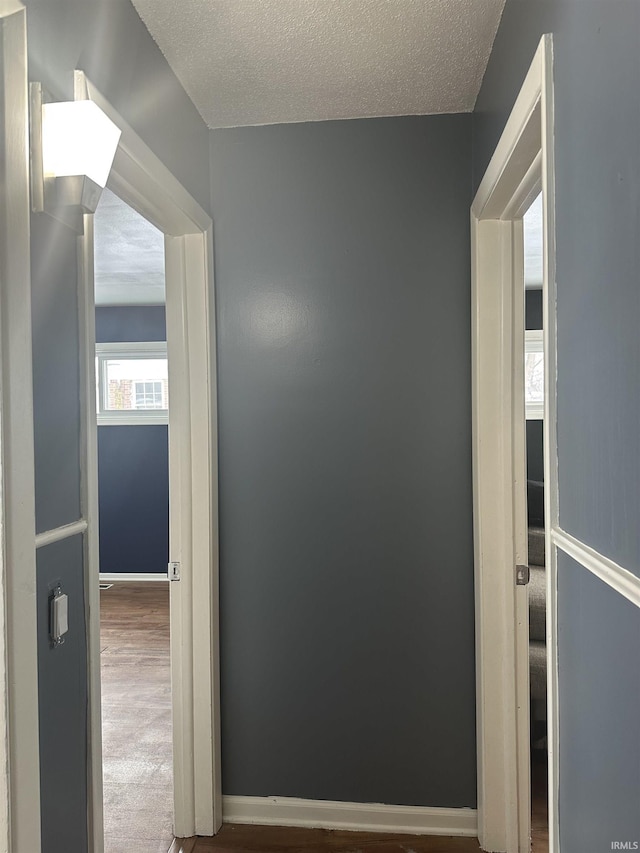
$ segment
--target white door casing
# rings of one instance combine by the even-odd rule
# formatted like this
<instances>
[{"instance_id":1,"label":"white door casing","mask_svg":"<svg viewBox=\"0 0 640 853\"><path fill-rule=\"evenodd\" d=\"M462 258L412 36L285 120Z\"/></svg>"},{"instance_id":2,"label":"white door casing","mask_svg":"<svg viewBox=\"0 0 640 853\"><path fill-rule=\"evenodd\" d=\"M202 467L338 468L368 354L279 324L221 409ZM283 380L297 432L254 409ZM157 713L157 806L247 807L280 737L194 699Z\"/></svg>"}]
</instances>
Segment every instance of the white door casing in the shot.
<instances>
[{"instance_id":1,"label":"white door casing","mask_svg":"<svg viewBox=\"0 0 640 853\"><path fill-rule=\"evenodd\" d=\"M0 518L0 681L2 696L0 707L0 852L5 853L32 853L40 850L40 794L35 526L31 312L29 156L26 21L25 7L17 0L0 0L0 188L0 443L1 447Z\"/></svg>"},{"instance_id":2,"label":"white door casing","mask_svg":"<svg viewBox=\"0 0 640 853\"><path fill-rule=\"evenodd\" d=\"M556 362L552 38L546 34L542 39L508 121L472 205L472 348L474 543L475 556L479 842L484 850L524 853L530 849L528 598L526 587L515 586L515 565L527 562L523 365L524 346L523 214L539 191L543 197L543 275L545 386L544 424L547 609L549 801L550 852L557 853L558 835L556 561L550 533L557 524L557 453L555 439Z\"/></svg>"},{"instance_id":3,"label":"white door casing","mask_svg":"<svg viewBox=\"0 0 640 853\"><path fill-rule=\"evenodd\" d=\"M208 215L81 71L75 71L75 99L92 99L123 132L107 186L165 234L165 260L168 361L171 402L169 417L170 500L170 560L181 563L181 580L171 583L171 660L173 713L175 834L180 837L215 834L222 822L219 699L217 437L212 222ZM84 236L80 237L83 362L89 367L84 376L86 454L85 465L87 536L86 584L88 605L90 692L90 821L93 853L103 853L101 724L100 713L99 579L97 511L97 471L94 356L95 350L92 217L86 216Z\"/></svg>"}]
</instances>

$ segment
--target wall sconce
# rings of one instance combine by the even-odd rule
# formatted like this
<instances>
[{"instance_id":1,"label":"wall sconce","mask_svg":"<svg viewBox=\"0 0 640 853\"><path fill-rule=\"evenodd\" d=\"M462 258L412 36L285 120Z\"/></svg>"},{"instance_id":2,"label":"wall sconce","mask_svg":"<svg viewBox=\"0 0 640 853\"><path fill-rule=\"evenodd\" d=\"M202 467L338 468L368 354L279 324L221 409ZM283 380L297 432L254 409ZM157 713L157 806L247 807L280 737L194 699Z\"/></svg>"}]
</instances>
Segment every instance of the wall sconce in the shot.
<instances>
[{"instance_id":1,"label":"wall sconce","mask_svg":"<svg viewBox=\"0 0 640 853\"><path fill-rule=\"evenodd\" d=\"M45 97L41 84L33 82L30 87L31 105L31 144L32 204L33 210L47 212L82 233L82 214L95 212L103 190L106 185L117 149L121 131L93 101L87 100L52 102Z\"/></svg>"}]
</instances>

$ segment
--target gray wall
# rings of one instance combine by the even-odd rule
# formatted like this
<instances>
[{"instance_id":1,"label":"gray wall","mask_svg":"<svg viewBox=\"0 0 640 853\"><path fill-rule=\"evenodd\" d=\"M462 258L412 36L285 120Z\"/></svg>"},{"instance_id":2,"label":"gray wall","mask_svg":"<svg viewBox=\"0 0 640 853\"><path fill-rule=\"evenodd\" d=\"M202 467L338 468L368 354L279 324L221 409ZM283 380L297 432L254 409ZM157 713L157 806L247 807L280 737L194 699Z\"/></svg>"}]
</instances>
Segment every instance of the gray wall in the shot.
<instances>
[{"instance_id":1,"label":"gray wall","mask_svg":"<svg viewBox=\"0 0 640 853\"><path fill-rule=\"evenodd\" d=\"M208 131L128 0L27 0L28 47L31 79L41 81L55 96L71 97L73 68L85 69L92 80L205 208L209 208L209 168ZM75 235L44 214L32 216L35 450L37 527L39 531L77 520L80 514L79 427L77 340L77 268ZM86 848L86 771L84 754L87 724L86 694L85 625L76 617L66 642L60 649L49 649L45 607L50 582L60 576L69 595L72 614L80 614L84 595L82 553L75 543L71 551L49 547L39 557L38 575L40 672L39 695L41 726L41 793L43 834L46 853L82 853Z\"/></svg>"},{"instance_id":2,"label":"gray wall","mask_svg":"<svg viewBox=\"0 0 640 853\"><path fill-rule=\"evenodd\" d=\"M87 824L86 743L86 631L83 618L84 598L82 538L76 537L38 551L37 580L42 836L43 853L81 852ZM31 224L32 254L32 294L36 526L39 533L77 520L80 516L80 433L77 303L76 238L67 228L42 215L33 215ZM63 646L52 650L49 644L48 600L52 586L59 580L70 603L70 630Z\"/></svg>"},{"instance_id":3,"label":"gray wall","mask_svg":"<svg viewBox=\"0 0 640 853\"><path fill-rule=\"evenodd\" d=\"M560 553L558 570L559 672L563 689L560 722L561 811L560 816L562 853L607 853L614 841L640 842L640 671L637 652L640 647L640 610L567 556Z\"/></svg>"},{"instance_id":4,"label":"gray wall","mask_svg":"<svg viewBox=\"0 0 640 853\"><path fill-rule=\"evenodd\" d=\"M470 273L468 212L471 199L471 118L464 115L301 124L211 132L212 204L215 224L219 375L223 792L230 795L271 795L438 806L475 806L474 629L470 439Z\"/></svg>"},{"instance_id":5,"label":"gray wall","mask_svg":"<svg viewBox=\"0 0 640 853\"><path fill-rule=\"evenodd\" d=\"M638 284L640 213L640 113L636 107L640 82L640 3L630 0L508 0L474 115L474 181L478 184L543 31L554 33L558 367L558 439L560 490L560 523L566 530L636 574L640 574L640 528L636 514L640 501L640 338L637 333L640 299ZM562 765L560 773L560 816L563 853L589 853L610 848L604 830L635 828L635 840L640 839L640 789L636 776L626 785L616 784L617 801L614 808L611 777L604 771L575 789L578 756L615 755L621 740L638 759L638 701L625 658L637 655L637 635L616 623L626 605L608 602L613 593L593 593L582 569L569 570L562 560L560 582L563 605L560 615L565 662L560 671ZM610 729L585 698L605 689L600 704L630 702L631 717L620 708L606 711L617 726ZM609 819L589 840L579 834L605 809ZM584 593L594 618L587 618L579 603ZM597 648L599 657L589 666L589 650ZM581 647L585 663L573 669ZM621 780L628 765L620 763ZM600 685L607 668L606 689Z\"/></svg>"},{"instance_id":6,"label":"gray wall","mask_svg":"<svg viewBox=\"0 0 640 853\"><path fill-rule=\"evenodd\" d=\"M83 544L81 535L39 549L37 556L38 587L37 600L40 713L42 853L78 852L86 850L87 825L86 714L87 699L86 662L84 647L86 631L81 580L83 560ZM50 596L58 584L69 597L69 631L62 645L53 648L49 639L49 616Z\"/></svg>"}]
</instances>

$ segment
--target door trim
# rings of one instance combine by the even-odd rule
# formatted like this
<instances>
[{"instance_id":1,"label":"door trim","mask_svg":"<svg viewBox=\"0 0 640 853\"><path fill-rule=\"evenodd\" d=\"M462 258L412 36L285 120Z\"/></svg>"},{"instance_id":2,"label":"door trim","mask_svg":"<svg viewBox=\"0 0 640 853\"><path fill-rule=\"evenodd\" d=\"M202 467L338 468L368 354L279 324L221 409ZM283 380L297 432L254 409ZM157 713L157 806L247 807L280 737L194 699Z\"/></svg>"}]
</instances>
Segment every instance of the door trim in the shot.
<instances>
[{"instance_id":1,"label":"door trim","mask_svg":"<svg viewBox=\"0 0 640 853\"><path fill-rule=\"evenodd\" d=\"M170 560L181 562L181 580L171 584L172 682L174 763L174 829L176 836L213 835L222 824L219 688L217 449L217 426L212 223L210 217L81 71L75 71L75 99L92 99L123 132L107 186L165 234L165 261L167 330L171 403L169 418L171 515L170 520ZM93 853L103 853L99 613L99 581L95 375L91 368L84 375L85 418L84 427L88 464L83 474L85 485L83 515L88 520L86 573L90 674L90 817ZM81 321L82 363L92 365L95 351L92 217L85 216L85 236L80 238L82 317Z\"/></svg>"},{"instance_id":2,"label":"door trim","mask_svg":"<svg viewBox=\"0 0 640 853\"><path fill-rule=\"evenodd\" d=\"M520 368L524 344L522 260L522 215L540 190L543 195L544 257L543 278L545 381L545 409L544 413L547 618L549 784L549 841L551 853L558 853L558 752L556 584L556 552L550 532L557 527L556 367L552 37L546 34L542 39L471 208L472 256L472 356L473 478L476 629L478 809L479 838L482 849L520 853L530 850L528 596L526 587L515 587L515 563L526 562L526 519L522 513L525 484L524 401Z\"/></svg>"},{"instance_id":3,"label":"door trim","mask_svg":"<svg viewBox=\"0 0 640 853\"><path fill-rule=\"evenodd\" d=\"M17 0L0 0L0 87L0 107L5 115L0 134L0 184L4 188L0 200L0 275L1 453L0 578L0 680L3 699L0 709L0 850L15 853L41 850L37 623L31 322L30 223L26 13L23 4Z\"/></svg>"}]
</instances>

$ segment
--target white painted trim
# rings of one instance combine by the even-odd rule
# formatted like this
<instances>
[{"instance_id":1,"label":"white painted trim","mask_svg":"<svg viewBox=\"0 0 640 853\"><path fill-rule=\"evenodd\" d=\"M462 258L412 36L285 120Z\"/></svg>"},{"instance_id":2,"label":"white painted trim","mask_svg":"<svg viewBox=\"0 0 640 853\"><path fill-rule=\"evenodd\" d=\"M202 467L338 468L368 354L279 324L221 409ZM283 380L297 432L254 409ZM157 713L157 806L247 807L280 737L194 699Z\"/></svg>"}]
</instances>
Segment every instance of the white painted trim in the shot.
<instances>
[{"instance_id":1,"label":"white painted trim","mask_svg":"<svg viewBox=\"0 0 640 853\"><path fill-rule=\"evenodd\" d=\"M107 414L97 415L96 422L99 426L166 426L169 422L169 411L161 408L156 411L166 412L166 414L151 414L147 417L136 417L135 415L123 416L117 415L114 411Z\"/></svg>"},{"instance_id":2,"label":"white painted trim","mask_svg":"<svg viewBox=\"0 0 640 853\"><path fill-rule=\"evenodd\" d=\"M206 231L211 225L211 218L167 168L157 156L85 75L82 71L75 71L76 99L89 99L96 103L122 131L108 184L111 189L166 235L178 236Z\"/></svg>"},{"instance_id":3,"label":"white painted trim","mask_svg":"<svg viewBox=\"0 0 640 853\"><path fill-rule=\"evenodd\" d=\"M225 823L271 825L373 832L475 837L477 833L477 812L473 809L438 808L313 800L283 797L261 797L223 796L223 815Z\"/></svg>"},{"instance_id":4,"label":"white painted trim","mask_svg":"<svg viewBox=\"0 0 640 853\"><path fill-rule=\"evenodd\" d=\"M634 574L559 528L555 528L551 534L553 544L637 607L640 607L640 578Z\"/></svg>"},{"instance_id":5,"label":"white painted trim","mask_svg":"<svg viewBox=\"0 0 640 853\"><path fill-rule=\"evenodd\" d=\"M135 341L133 342L100 342L95 344L95 354L99 357L104 357L119 356L125 358L167 358L167 348L166 341Z\"/></svg>"},{"instance_id":6,"label":"white painted trim","mask_svg":"<svg viewBox=\"0 0 640 853\"><path fill-rule=\"evenodd\" d=\"M556 259L555 226L555 168L553 54L553 39L549 36L542 63L541 109L543 231L543 325L545 376L544 414L543 433L544 437L545 519L547 533L545 537L546 593L547 702L548 801L549 853L559 853L559 724L558 667L557 582L557 549L552 545L551 532L558 524L557 387Z\"/></svg>"},{"instance_id":7,"label":"white painted trim","mask_svg":"<svg viewBox=\"0 0 640 853\"><path fill-rule=\"evenodd\" d=\"M219 680L217 474L215 398L215 349L214 345L212 241L210 230L205 234L166 238L167 326L171 402L169 436L169 481L173 500L170 522L170 560L181 563L181 582L171 584L172 673L173 677L174 724L179 733L174 740L176 815L184 815L184 822L176 822L176 836L211 835L222 825L219 714ZM194 281L211 283L207 287L186 286ZM212 531L210 540L200 534L202 530Z\"/></svg>"},{"instance_id":8,"label":"white painted trim","mask_svg":"<svg viewBox=\"0 0 640 853\"><path fill-rule=\"evenodd\" d=\"M35 548L39 549L74 536L84 534L87 529L89 523L84 519L79 520L35 535Z\"/></svg>"},{"instance_id":9,"label":"white painted trim","mask_svg":"<svg viewBox=\"0 0 640 853\"><path fill-rule=\"evenodd\" d=\"M527 181L527 176L531 177L531 167L535 164L541 150L540 125L540 106L544 73L545 54L551 51L551 36L543 36L522 86L503 132L472 203L472 215L477 219L509 219L518 215L518 209L514 207L514 199L523 196L518 202L520 209L535 183L534 179Z\"/></svg>"},{"instance_id":10,"label":"white painted trim","mask_svg":"<svg viewBox=\"0 0 640 853\"><path fill-rule=\"evenodd\" d=\"M96 418L98 427L137 426L141 427L155 425L168 425L169 421L169 417L168 410L139 410L135 415L128 412L119 412L111 411L98 414Z\"/></svg>"},{"instance_id":11,"label":"white painted trim","mask_svg":"<svg viewBox=\"0 0 640 853\"><path fill-rule=\"evenodd\" d=\"M528 615L527 589L514 586L515 563L526 561L524 406L522 356L524 351L523 304L524 295L521 218L533 196L542 188L546 216L553 201L553 160L546 151L552 144L551 37L544 35L472 206L472 352L473 467L476 621L478 779L478 832L482 849L512 853L528 853L530 846ZM546 286L545 322L553 335L555 302L549 300L550 287ZM552 628L547 649L550 660L557 655L554 617L547 617ZM545 250L545 278L552 271L553 240ZM550 778L554 778L557 753L550 749ZM555 385L545 378L545 396L555 392ZM553 353L548 360L545 353L545 365L556 365ZM552 787L550 799L557 801L557 787ZM545 227L547 233L554 222L547 216ZM558 710L550 703L550 717ZM552 340L546 331L545 346Z\"/></svg>"},{"instance_id":12,"label":"white painted trim","mask_svg":"<svg viewBox=\"0 0 640 853\"><path fill-rule=\"evenodd\" d=\"M168 853L193 853L197 840L194 836L190 838L183 839L175 838L173 841Z\"/></svg>"},{"instance_id":13,"label":"white painted trim","mask_svg":"<svg viewBox=\"0 0 640 853\"><path fill-rule=\"evenodd\" d=\"M87 750L89 792L87 808L89 847L90 853L103 853L104 845L101 702L100 644L100 590L93 577L99 564L99 528L97 450L95 354L95 310L94 295L93 216L85 215L83 219L83 238L78 239L78 309L80 399L81 403L81 452L80 456L81 478L81 509L86 522L86 534L84 538L84 574L85 616L87 628L88 691L88 723L91 748Z\"/></svg>"},{"instance_id":14,"label":"white painted trim","mask_svg":"<svg viewBox=\"0 0 640 853\"><path fill-rule=\"evenodd\" d=\"M98 574L100 582L116 583L147 582L169 582L168 574L156 573L102 573Z\"/></svg>"},{"instance_id":15,"label":"white painted trim","mask_svg":"<svg viewBox=\"0 0 640 853\"><path fill-rule=\"evenodd\" d=\"M24 10L24 4L19 0L0 0L0 19L8 17L16 13Z\"/></svg>"},{"instance_id":16,"label":"white painted trim","mask_svg":"<svg viewBox=\"0 0 640 853\"><path fill-rule=\"evenodd\" d=\"M5 119L0 125L0 265L0 400L2 453L2 552L3 572L0 585L0 616L2 623L0 658L0 682L3 700L0 716L0 851L15 853L30 853L41 850L37 620L37 584L36 571L32 369L29 163L26 13L21 3L5 0L0 7L0 105Z\"/></svg>"},{"instance_id":17,"label":"white painted trim","mask_svg":"<svg viewBox=\"0 0 640 853\"><path fill-rule=\"evenodd\" d=\"M170 560L181 562L181 580L171 584L171 623L175 834L179 837L214 834L222 824L220 733L218 592L217 434L212 220L82 72L75 71L75 98L88 97L99 105L123 131L107 186L165 234L168 347L171 395L170 426ZM99 573L89 565L88 584L99 587ZM92 728L98 724L96 702L92 701Z\"/></svg>"}]
</instances>

